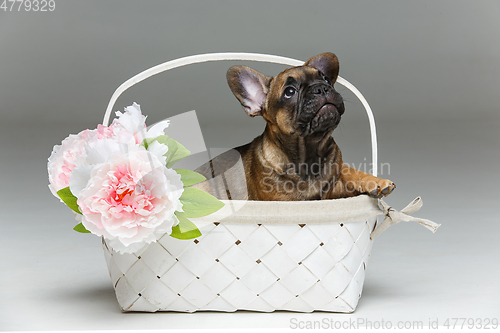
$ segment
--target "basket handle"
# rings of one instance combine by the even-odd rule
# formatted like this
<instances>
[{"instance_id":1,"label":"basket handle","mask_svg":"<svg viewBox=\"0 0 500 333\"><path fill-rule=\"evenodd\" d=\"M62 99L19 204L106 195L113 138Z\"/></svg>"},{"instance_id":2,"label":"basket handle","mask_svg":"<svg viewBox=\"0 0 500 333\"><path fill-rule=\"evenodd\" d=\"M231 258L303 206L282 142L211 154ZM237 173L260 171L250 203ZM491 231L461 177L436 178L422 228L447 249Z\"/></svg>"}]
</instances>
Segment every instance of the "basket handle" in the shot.
<instances>
[{"instance_id":1,"label":"basket handle","mask_svg":"<svg viewBox=\"0 0 500 333\"><path fill-rule=\"evenodd\" d=\"M215 61L231 60L252 61L267 62L293 66L301 66L305 62L298 60L279 56L253 53L210 53L185 57L166 62L146 70L138 74L126 81L115 90L108 104L103 121L104 126L108 125L112 109L119 96L130 87L150 77L165 71L176 68L192 64ZM352 91L361 102L365 109L369 120L371 135L372 157L372 174L376 177L378 172L377 145L376 128L373 113L368 103L364 97L356 87L342 77L338 76L337 82Z\"/></svg>"}]
</instances>

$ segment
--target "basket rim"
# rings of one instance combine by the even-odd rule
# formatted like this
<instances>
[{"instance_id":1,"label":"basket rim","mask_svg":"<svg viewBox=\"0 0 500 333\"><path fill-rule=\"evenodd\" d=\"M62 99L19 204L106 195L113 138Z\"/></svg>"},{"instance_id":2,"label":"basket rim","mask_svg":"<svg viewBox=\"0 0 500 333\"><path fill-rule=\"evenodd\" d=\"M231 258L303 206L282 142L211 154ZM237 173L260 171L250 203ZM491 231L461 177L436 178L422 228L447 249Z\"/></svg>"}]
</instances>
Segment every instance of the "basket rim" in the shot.
<instances>
[{"instance_id":1,"label":"basket rim","mask_svg":"<svg viewBox=\"0 0 500 333\"><path fill-rule=\"evenodd\" d=\"M342 223L357 222L383 214L379 206L377 198L373 198L367 195L360 195L354 197L325 200L291 201L266 201L244 200L220 200L226 205L218 211L210 215L203 217L190 219L195 223L211 222L232 223L255 224L277 224Z\"/></svg>"}]
</instances>

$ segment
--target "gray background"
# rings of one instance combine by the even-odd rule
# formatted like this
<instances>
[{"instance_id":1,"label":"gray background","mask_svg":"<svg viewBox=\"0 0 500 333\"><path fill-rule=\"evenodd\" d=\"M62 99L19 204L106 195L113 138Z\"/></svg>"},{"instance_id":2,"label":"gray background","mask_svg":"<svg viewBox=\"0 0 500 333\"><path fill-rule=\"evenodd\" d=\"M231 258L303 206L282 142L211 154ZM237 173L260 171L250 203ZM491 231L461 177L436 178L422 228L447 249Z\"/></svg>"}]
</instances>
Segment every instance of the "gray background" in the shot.
<instances>
[{"instance_id":1,"label":"gray background","mask_svg":"<svg viewBox=\"0 0 500 333\"><path fill-rule=\"evenodd\" d=\"M495 0L453 1L159 1L84 1L57 0L54 13L0 12L0 164L2 189L0 193L0 330L35 330L254 327L288 327L291 318L316 321L327 317L342 321L359 318L374 321L427 321L454 317L475 318L500 318L499 245L500 224L497 209L500 116L497 98L500 86L500 2ZM328 50L338 54L341 75L357 86L373 107L378 128L380 162L390 163L390 172L383 175L397 183L397 189L386 201L399 210L419 194L425 206L415 214L443 224L435 235L416 224L398 224L380 236L375 243L360 305L353 315L275 313L266 315L253 312L181 314L121 314L117 305L97 237L74 233L72 213L49 194L45 163L53 147L68 135L99 124L110 96L120 83L141 71L165 61L193 54L226 51L270 53L303 60ZM247 117L225 83L225 72L232 62L195 65L153 77L124 93L113 110L119 110L135 101L140 104L150 123L196 109L208 147L232 147L248 142L263 131L264 120ZM346 100L346 114L334 135L347 162L358 164L370 160L367 119L360 103L346 89L338 88ZM269 75L277 74L284 66L263 64L249 64Z\"/></svg>"}]
</instances>

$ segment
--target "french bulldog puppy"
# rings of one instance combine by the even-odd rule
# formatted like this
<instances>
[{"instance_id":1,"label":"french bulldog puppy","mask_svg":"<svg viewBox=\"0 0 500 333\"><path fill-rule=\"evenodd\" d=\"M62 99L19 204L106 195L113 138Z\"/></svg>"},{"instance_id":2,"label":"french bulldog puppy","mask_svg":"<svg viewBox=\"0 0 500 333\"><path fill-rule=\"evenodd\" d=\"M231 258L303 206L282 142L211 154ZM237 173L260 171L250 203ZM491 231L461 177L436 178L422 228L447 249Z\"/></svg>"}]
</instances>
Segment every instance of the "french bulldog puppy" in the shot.
<instances>
[{"instance_id":1,"label":"french bulldog puppy","mask_svg":"<svg viewBox=\"0 0 500 333\"><path fill-rule=\"evenodd\" d=\"M378 198L389 194L397 187L389 180L379 178L348 166L343 163L341 151L332 137L332 133L339 123L345 109L342 97L334 88L333 84L338 77L339 65L337 57L332 53L323 53L308 60L304 65L287 69L271 78L245 66L234 66L227 71L227 80L230 88L250 117L261 116L267 121L264 132L249 143L219 155L196 170L208 179L195 186L221 199L229 199L278 201L311 200L343 198L364 194Z\"/></svg>"}]
</instances>

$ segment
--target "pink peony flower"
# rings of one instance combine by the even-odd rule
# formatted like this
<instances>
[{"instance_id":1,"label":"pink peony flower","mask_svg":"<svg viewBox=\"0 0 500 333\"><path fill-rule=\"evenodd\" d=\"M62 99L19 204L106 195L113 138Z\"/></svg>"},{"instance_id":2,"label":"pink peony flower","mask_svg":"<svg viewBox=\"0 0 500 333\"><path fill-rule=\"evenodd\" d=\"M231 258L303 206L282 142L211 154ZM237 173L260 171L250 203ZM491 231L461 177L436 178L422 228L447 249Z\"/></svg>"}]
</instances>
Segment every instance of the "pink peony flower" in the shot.
<instances>
[{"instance_id":1,"label":"pink peony flower","mask_svg":"<svg viewBox=\"0 0 500 333\"><path fill-rule=\"evenodd\" d=\"M58 191L69 186L69 180L72 172L75 167L80 165L85 161L86 155L86 151L85 147L87 143L111 137L113 136L113 132L112 128L99 125L97 129L93 130L85 130L75 135L71 135L62 141L61 145L55 145L48 161L49 187L53 195L57 197L57 191Z\"/></svg>"},{"instance_id":2,"label":"pink peony flower","mask_svg":"<svg viewBox=\"0 0 500 333\"><path fill-rule=\"evenodd\" d=\"M152 242L165 233L170 233L173 227L178 222L174 214L176 210L182 211L182 205L180 200L183 190L183 185L178 174L174 170L166 168L163 161L155 154L138 145L126 153L118 151L112 153L106 162L94 166L90 173L90 178L87 182L86 177L81 177L83 184L74 184L74 188L84 188L79 191L77 202L83 214L82 223L88 230L97 235L111 240L110 244L116 251L130 253L138 250L147 244Z\"/></svg>"}]
</instances>

